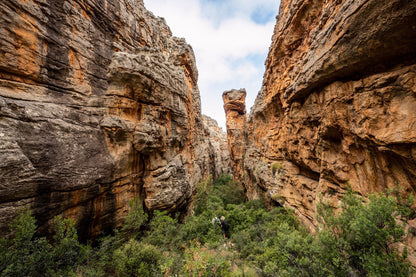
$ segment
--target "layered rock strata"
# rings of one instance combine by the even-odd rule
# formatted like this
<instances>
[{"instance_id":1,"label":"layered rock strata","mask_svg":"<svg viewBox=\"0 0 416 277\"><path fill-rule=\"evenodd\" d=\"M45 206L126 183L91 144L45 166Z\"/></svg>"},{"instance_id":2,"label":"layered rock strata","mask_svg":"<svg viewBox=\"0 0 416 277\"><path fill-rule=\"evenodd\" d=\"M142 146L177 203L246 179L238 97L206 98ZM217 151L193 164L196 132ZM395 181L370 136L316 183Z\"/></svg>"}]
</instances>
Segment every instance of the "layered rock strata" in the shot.
<instances>
[{"instance_id":1,"label":"layered rock strata","mask_svg":"<svg viewBox=\"0 0 416 277\"><path fill-rule=\"evenodd\" d=\"M220 126L219 128L217 121L203 114L204 134L205 142L200 145L199 151L196 156L203 161L205 161L204 171L209 172L212 176L214 180L218 178L224 174L232 174L231 162L228 145L227 144L227 135Z\"/></svg>"},{"instance_id":2,"label":"layered rock strata","mask_svg":"<svg viewBox=\"0 0 416 277\"><path fill-rule=\"evenodd\" d=\"M192 49L183 39L174 38L164 21L146 10L142 0L125 1L111 0L102 1L70 0L43 1L3 0L0 5L0 234L6 233L8 224L19 207L29 205L33 210L42 231L46 230L54 216L61 214L75 219L82 238L93 237L103 230L109 230L119 225L127 211L129 200L139 196L148 210L186 211L196 183L211 173L210 161L196 155L205 149L215 153L208 145L200 109L200 99L197 83L198 75Z\"/></svg>"},{"instance_id":3,"label":"layered rock strata","mask_svg":"<svg viewBox=\"0 0 416 277\"><path fill-rule=\"evenodd\" d=\"M245 146L244 170L246 175L241 178L250 198L264 197L278 205L290 206L312 229L315 224L315 206L321 197L336 205L348 186L360 194L367 195L373 191L380 192L398 185L408 193L416 191L416 2L396 0L282 0L266 65L263 85L245 127L239 127L239 132L247 131ZM236 143L229 152L240 151L242 143ZM232 120L233 109L226 109L228 120ZM232 154L233 163L241 163ZM241 176L240 168L235 176Z\"/></svg>"},{"instance_id":4,"label":"layered rock strata","mask_svg":"<svg viewBox=\"0 0 416 277\"><path fill-rule=\"evenodd\" d=\"M246 120L247 120L246 115L245 102L246 92L244 88L239 90L235 90L225 91L222 96L224 104L224 108L226 116L226 123L228 146L230 154L231 164L233 175L236 180L242 180L243 176L243 162L245 154Z\"/></svg>"}]
</instances>

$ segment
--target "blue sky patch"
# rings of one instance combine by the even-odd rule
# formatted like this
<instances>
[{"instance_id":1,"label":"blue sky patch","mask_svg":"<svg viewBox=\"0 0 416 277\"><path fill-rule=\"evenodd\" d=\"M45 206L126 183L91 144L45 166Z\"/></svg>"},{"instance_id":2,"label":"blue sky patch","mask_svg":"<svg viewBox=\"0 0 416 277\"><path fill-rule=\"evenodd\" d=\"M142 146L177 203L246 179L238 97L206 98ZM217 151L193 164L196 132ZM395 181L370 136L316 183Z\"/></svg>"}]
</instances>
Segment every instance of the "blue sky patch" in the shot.
<instances>
[{"instance_id":1,"label":"blue sky patch","mask_svg":"<svg viewBox=\"0 0 416 277\"><path fill-rule=\"evenodd\" d=\"M261 7L258 7L251 15L251 19L255 22L259 24L265 24L267 23L275 20L276 12L277 11L271 10L267 10Z\"/></svg>"}]
</instances>

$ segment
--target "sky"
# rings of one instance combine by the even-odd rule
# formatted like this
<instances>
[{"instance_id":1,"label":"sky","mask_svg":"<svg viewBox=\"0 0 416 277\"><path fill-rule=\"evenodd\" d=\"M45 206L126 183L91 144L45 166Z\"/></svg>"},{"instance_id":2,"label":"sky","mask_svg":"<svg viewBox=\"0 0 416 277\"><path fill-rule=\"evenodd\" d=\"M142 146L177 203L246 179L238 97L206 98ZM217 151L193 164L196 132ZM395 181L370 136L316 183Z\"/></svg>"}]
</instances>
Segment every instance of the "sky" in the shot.
<instances>
[{"instance_id":1,"label":"sky","mask_svg":"<svg viewBox=\"0 0 416 277\"><path fill-rule=\"evenodd\" d=\"M281 0L144 0L146 8L159 17L164 17L174 36L185 38L188 44L192 46L195 54L199 76L198 84L201 96L202 113L215 119L225 131L225 114L223 108L222 93L227 90L245 88L247 92L246 103L247 112L249 112L260 89L265 69L264 64L271 41L275 20Z\"/></svg>"}]
</instances>

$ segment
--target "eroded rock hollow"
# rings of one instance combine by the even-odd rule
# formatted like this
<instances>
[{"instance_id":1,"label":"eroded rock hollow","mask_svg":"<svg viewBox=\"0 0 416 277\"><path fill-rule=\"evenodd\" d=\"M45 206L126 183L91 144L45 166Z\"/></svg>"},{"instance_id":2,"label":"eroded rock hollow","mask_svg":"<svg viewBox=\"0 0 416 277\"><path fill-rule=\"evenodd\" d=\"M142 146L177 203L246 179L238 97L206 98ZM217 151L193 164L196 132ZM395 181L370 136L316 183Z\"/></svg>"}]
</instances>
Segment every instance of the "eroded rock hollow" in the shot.
<instances>
[{"instance_id":1,"label":"eroded rock hollow","mask_svg":"<svg viewBox=\"0 0 416 277\"><path fill-rule=\"evenodd\" d=\"M229 171L228 158L223 136L211 119L204 124L200 108L200 97L197 85L198 74L192 49L183 39L175 38L164 21L146 10L142 0L124 1L113 0L101 1L67 0L39 1L3 0L0 5L0 232L6 234L8 224L19 207L29 205L33 210L41 230L47 229L54 216L61 214L75 219L82 238L89 238L120 225L128 209L128 202L139 195L148 210L159 209L186 212L196 183L210 174L216 176Z\"/></svg>"}]
</instances>

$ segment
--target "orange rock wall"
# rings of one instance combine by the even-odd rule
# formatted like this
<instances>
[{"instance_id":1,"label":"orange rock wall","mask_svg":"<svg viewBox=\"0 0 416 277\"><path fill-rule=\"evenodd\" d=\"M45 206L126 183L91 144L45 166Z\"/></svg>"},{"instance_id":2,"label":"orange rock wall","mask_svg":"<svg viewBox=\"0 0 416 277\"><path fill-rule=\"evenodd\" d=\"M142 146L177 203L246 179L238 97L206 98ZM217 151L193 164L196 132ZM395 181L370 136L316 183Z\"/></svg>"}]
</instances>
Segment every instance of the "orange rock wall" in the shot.
<instances>
[{"instance_id":1,"label":"orange rock wall","mask_svg":"<svg viewBox=\"0 0 416 277\"><path fill-rule=\"evenodd\" d=\"M245 154L246 120L247 120L246 115L245 102L246 92L245 89L225 91L223 95L224 108L226 116L226 120L227 138L233 176L237 180L241 180L243 177L243 170L244 166L243 162Z\"/></svg>"},{"instance_id":2,"label":"orange rock wall","mask_svg":"<svg viewBox=\"0 0 416 277\"><path fill-rule=\"evenodd\" d=\"M206 142L204 143L205 147L201 147L198 152L196 156L202 158L202 160L207 161L203 170L211 173L214 180L215 180L224 174L232 174L232 170L230 165L231 161L229 151L227 140L227 135L215 120L203 114L204 131Z\"/></svg>"},{"instance_id":3,"label":"orange rock wall","mask_svg":"<svg viewBox=\"0 0 416 277\"><path fill-rule=\"evenodd\" d=\"M312 229L315 224L315 206L320 197L326 198L336 205L348 186L364 196L374 191L380 192L399 184L406 192L414 192L416 188L416 7L415 1L385 0L336 0L282 0L266 65L263 85L245 127L247 134L244 139L246 152L243 162L245 175L240 179L246 188L249 198L265 198L274 203L292 208Z\"/></svg>"},{"instance_id":4,"label":"orange rock wall","mask_svg":"<svg viewBox=\"0 0 416 277\"><path fill-rule=\"evenodd\" d=\"M145 9L142 0L125 1L109 0L63 0L45 1L23 0L1 0L0 8L0 234L6 234L9 223L19 207L29 205L33 210L42 231L47 229L54 216L61 214L75 219L82 239L89 238L120 225L128 209L128 201L139 195L146 208L186 212L196 183L216 170L206 156L197 156L200 152L209 148L200 109L200 99L197 83L198 75L192 49L183 39L174 38L165 22ZM212 156L218 155L212 150Z\"/></svg>"}]
</instances>

